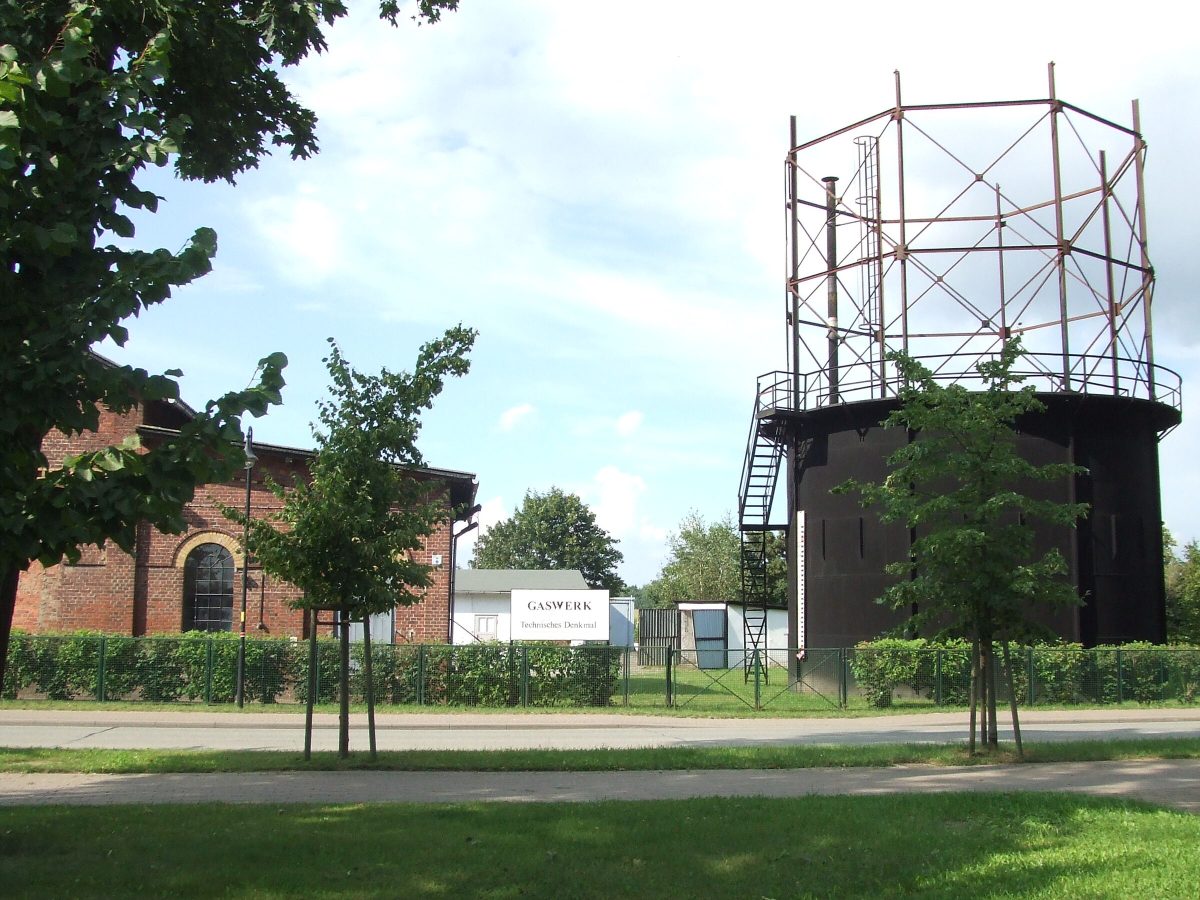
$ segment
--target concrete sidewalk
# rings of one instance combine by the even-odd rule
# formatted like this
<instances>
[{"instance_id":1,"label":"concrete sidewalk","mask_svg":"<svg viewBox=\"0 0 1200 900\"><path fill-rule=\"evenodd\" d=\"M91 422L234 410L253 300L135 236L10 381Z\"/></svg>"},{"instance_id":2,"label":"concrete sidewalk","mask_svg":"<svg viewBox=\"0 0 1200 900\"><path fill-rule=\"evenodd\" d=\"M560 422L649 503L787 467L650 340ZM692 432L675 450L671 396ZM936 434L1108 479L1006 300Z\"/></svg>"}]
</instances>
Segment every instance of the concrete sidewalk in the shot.
<instances>
[{"instance_id":1,"label":"concrete sidewalk","mask_svg":"<svg viewBox=\"0 0 1200 900\"><path fill-rule=\"evenodd\" d=\"M779 797L905 793L1028 791L1064 792L1142 800L1200 814L1200 760L1156 760L1142 761L954 767L913 766L788 770L640 771L607 773L349 772L209 774L203 775L0 775L0 806L198 803L351 803L560 802L623 801L744 796Z\"/></svg>"}]
</instances>

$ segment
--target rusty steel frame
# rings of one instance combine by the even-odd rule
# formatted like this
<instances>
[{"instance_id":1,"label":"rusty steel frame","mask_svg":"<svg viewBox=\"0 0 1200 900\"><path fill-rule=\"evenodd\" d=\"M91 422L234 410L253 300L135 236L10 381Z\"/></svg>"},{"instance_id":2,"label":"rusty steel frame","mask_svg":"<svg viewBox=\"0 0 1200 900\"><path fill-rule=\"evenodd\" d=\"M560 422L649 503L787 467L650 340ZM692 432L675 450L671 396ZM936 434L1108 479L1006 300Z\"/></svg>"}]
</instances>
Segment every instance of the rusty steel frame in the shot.
<instances>
[{"instance_id":1,"label":"rusty steel frame","mask_svg":"<svg viewBox=\"0 0 1200 900\"><path fill-rule=\"evenodd\" d=\"M927 361L940 381L971 383L978 363L995 355L1007 337L1021 335L1028 354L1022 366L1039 391L1125 395L1180 406L1179 376L1154 364L1151 324L1154 274L1148 255L1144 175L1146 149L1136 100L1129 128L1057 98L1053 62L1048 68L1048 96L1042 99L913 105L902 102L900 75L895 73L895 106L814 139L799 143L793 116L785 168L787 239L786 316L789 328L787 373L770 373L760 381L759 409L804 409L895 395L900 386L886 354L900 350Z\"/></svg>"}]
</instances>

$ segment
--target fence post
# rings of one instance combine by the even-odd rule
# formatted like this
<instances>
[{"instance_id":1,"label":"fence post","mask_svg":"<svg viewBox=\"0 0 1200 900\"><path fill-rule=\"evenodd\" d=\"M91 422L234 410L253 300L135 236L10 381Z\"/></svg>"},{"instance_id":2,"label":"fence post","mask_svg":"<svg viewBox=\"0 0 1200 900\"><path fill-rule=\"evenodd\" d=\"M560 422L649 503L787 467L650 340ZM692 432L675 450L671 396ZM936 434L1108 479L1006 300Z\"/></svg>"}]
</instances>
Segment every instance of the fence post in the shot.
<instances>
[{"instance_id":1,"label":"fence post","mask_svg":"<svg viewBox=\"0 0 1200 900\"><path fill-rule=\"evenodd\" d=\"M1035 680L1034 651L1032 645L1026 647L1027 683L1027 697L1029 708L1033 707L1036 699Z\"/></svg>"},{"instance_id":2,"label":"fence post","mask_svg":"<svg viewBox=\"0 0 1200 900\"><path fill-rule=\"evenodd\" d=\"M425 699L425 685L426 679L425 675L426 665L426 644L420 644L418 650L417 683L416 689L417 705L423 707Z\"/></svg>"},{"instance_id":3,"label":"fence post","mask_svg":"<svg viewBox=\"0 0 1200 900\"><path fill-rule=\"evenodd\" d=\"M268 702L267 680L266 673L267 665L268 647L260 643L259 647L260 653L260 678L262 685L262 696L261 701L265 706Z\"/></svg>"},{"instance_id":4,"label":"fence post","mask_svg":"<svg viewBox=\"0 0 1200 900\"><path fill-rule=\"evenodd\" d=\"M205 703L211 705L212 701L212 691L214 655L213 639L210 635L206 640L205 686Z\"/></svg>"},{"instance_id":5,"label":"fence post","mask_svg":"<svg viewBox=\"0 0 1200 900\"><path fill-rule=\"evenodd\" d=\"M624 706L629 707L629 688L631 661L631 651L627 646L623 651L623 690Z\"/></svg>"},{"instance_id":6,"label":"fence post","mask_svg":"<svg viewBox=\"0 0 1200 900\"><path fill-rule=\"evenodd\" d=\"M1123 662L1122 651L1118 648L1116 652L1117 693L1117 704L1123 703Z\"/></svg>"},{"instance_id":7,"label":"fence post","mask_svg":"<svg viewBox=\"0 0 1200 900\"><path fill-rule=\"evenodd\" d=\"M943 693L943 685L942 681L943 675L943 649L938 647L935 651L935 705L939 706L942 705Z\"/></svg>"},{"instance_id":8,"label":"fence post","mask_svg":"<svg viewBox=\"0 0 1200 900\"><path fill-rule=\"evenodd\" d=\"M761 652L756 645L754 652L754 671L755 675L754 710L761 710L761 685L762 665Z\"/></svg>"},{"instance_id":9,"label":"fence post","mask_svg":"<svg viewBox=\"0 0 1200 900\"><path fill-rule=\"evenodd\" d=\"M529 693L530 679L528 651L528 647L523 645L520 647L522 668L521 679L521 706L526 708L529 704Z\"/></svg>"},{"instance_id":10,"label":"fence post","mask_svg":"<svg viewBox=\"0 0 1200 900\"><path fill-rule=\"evenodd\" d=\"M845 708L848 704L848 667L849 663L846 648L838 648L838 680L839 706Z\"/></svg>"},{"instance_id":11,"label":"fence post","mask_svg":"<svg viewBox=\"0 0 1200 900\"><path fill-rule=\"evenodd\" d=\"M665 689L666 693L666 706L670 709L673 705L672 678L672 666L673 648L667 646L666 651Z\"/></svg>"},{"instance_id":12,"label":"fence post","mask_svg":"<svg viewBox=\"0 0 1200 900\"><path fill-rule=\"evenodd\" d=\"M103 702L106 698L106 648L107 644L106 635L100 637L96 695L97 702Z\"/></svg>"},{"instance_id":13,"label":"fence post","mask_svg":"<svg viewBox=\"0 0 1200 900\"><path fill-rule=\"evenodd\" d=\"M321 648L318 635L315 639L316 653L313 663L314 673L312 683L312 694L314 704L319 702L321 687ZM314 610L313 627L315 635L319 624L319 611Z\"/></svg>"}]
</instances>

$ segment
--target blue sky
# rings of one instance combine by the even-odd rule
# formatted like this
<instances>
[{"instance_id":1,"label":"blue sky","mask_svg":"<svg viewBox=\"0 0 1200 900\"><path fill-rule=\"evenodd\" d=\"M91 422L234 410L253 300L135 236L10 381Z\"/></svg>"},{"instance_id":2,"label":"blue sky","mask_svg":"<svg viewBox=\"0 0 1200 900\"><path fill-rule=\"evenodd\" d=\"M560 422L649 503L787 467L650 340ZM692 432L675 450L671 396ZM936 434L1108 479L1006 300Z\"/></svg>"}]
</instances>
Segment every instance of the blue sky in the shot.
<instances>
[{"instance_id":1,"label":"blue sky","mask_svg":"<svg viewBox=\"0 0 1200 900\"><path fill-rule=\"evenodd\" d=\"M579 493L622 544L625 580L641 584L658 574L667 535L692 508L712 520L734 510L756 375L784 366L782 162L787 150L788 115L798 116L800 137L814 137L891 106L894 70L901 70L907 103L1045 97L1047 62L1055 61L1059 96L1097 114L1128 123L1130 100L1139 98L1147 141L1150 250L1158 277L1155 299L1157 361L1184 375L1184 424L1160 445L1166 522L1180 538L1200 538L1200 478L1190 457L1200 431L1192 397L1200 376L1200 323L1193 300L1198 283L1195 149L1200 143L1200 39L1161 3L1113 4L1010 3L991 19L970 4L820 6L770 0L744 7L695 0L640 3L546 0L467 0L438 26L386 28L363 0L329 34L330 51L287 73L294 90L319 115L320 156L304 162L272 158L233 187L183 184L157 172L153 187L166 199L158 215L139 220L138 243L175 249L200 225L215 227L221 243L213 273L131 324L129 344L104 352L152 370L180 367L185 398L194 405L248 381L258 358L279 349L289 356L285 405L254 425L256 436L273 443L308 446L315 401L325 393L324 338L334 336L357 369L409 368L419 344L459 321L480 330L470 375L448 387L426 419L420 446L429 464L477 473L485 526L511 513L526 492L556 486Z\"/></svg>"}]
</instances>

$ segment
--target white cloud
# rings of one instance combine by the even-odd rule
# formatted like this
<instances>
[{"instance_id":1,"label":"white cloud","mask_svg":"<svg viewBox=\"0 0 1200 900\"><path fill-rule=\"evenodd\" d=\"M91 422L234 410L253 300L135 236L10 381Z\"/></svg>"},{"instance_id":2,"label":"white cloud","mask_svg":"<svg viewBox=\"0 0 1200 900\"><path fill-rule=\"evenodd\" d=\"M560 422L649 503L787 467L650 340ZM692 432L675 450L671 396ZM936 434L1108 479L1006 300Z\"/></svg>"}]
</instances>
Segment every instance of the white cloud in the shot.
<instances>
[{"instance_id":1,"label":"white cloud","mask_svg":"<svg viewBox=\"0 0 1200 900\"><path fill-rule=\"evenodd\" d=\"M596 499L591 504L599 525L619 540L635 532L638 524L638 503L641 496L646 490L646 483L640 476L624 472L611 464L597 471L587 495Z\"/></svg>"},{"instance_id":2,"label":"white cloud","mask_svg":"<svg viewBox=\"0 0 1200 900\"><path fill-rule=\"evenodd\" d=\"M501 415L498 424L500 429L506 432L511 431L524 419L534 413L536 409L532 404L527 403L523 403L505 410Z\"/></svg>"},{"instance_id":3,"label":"white cloud","mask_svg":"<svg viewBox=\"0 0 1200 900\"><path fill-rule=\"evenodd\" d=\"M249 204L246 212L253 225L265 240L264 247L273 257L279 275L286 280L302 285L324 280L348 268L343 224L342 207L334 198L322 199L318 189L309 186L291 195L270 196Z\"/></svg>"},{"instance_id":4,"label":"white cloud","mask_svg":"<svg viewBox=\"0 0 1200 900\"><path fill-rule=\"evenodd\" d=\"M643 421L645 415L640 411L634 410L625 413L618 417L615 424L615 429L618 435L624 437L629 437L639 428Z\"/></svg>"}]
</instances>

